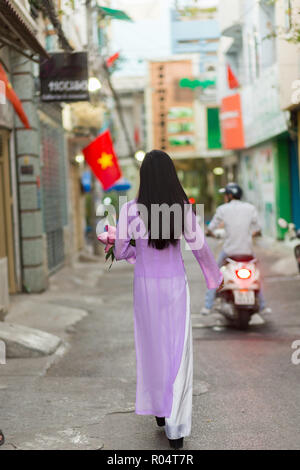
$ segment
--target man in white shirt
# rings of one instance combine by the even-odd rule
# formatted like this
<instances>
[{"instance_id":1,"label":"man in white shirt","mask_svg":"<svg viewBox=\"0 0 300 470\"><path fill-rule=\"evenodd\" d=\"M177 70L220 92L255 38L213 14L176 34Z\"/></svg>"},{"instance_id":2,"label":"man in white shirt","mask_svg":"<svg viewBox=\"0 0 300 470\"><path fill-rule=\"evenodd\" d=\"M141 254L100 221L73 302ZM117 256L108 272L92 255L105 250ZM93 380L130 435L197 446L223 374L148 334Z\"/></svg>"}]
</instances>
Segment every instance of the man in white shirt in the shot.
<instances>
[{"instance_id":1,"label":"man in white shirt","mask_svg":"<svg viewBox=\"0 0 300 470\"><path fill-rule=\"evenodd\" d=\"M226 258L235 255L253 255L253 237L261 235L261 227L258 220L258 214L256 209L252 204L241 201L242 194L242 190L238 184L234 183L230 183L219 191L224 194L225 203L218 207L216 212L208 227L208 236L214 236L213 232L223 223L225 234L225 239L223 247L218 259L219 266L221 266ZM204 315L210 314L213 305L216 293L214 289L209 289L206 294L205 305L201 312ZM260 307L260 311L269 312L270 309L266 309L264 299L262 293L259 293Z\"/></svg>"}]
</instances>

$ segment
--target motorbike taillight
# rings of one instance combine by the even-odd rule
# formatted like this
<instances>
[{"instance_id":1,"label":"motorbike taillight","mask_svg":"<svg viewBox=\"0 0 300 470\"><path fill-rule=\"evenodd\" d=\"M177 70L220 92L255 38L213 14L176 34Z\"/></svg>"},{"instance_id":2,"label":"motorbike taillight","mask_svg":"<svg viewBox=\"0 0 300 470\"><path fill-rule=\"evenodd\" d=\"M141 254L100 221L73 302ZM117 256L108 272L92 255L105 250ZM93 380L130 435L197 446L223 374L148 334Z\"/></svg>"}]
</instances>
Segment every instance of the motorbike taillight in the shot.
<instances>
[{"instance_id":1,"label":"motorbike taillight","mask_svg":"<svg viewBox=\"0 0 300 470\"><path fill-rule=\"evenodd\" d=\"M249 269L245 268L242 268L238 270L237 269L236 274L239 279L244 279L242 280L248 279L250 278L252 273L251 272Z\"/></svg>"}]
</instances>

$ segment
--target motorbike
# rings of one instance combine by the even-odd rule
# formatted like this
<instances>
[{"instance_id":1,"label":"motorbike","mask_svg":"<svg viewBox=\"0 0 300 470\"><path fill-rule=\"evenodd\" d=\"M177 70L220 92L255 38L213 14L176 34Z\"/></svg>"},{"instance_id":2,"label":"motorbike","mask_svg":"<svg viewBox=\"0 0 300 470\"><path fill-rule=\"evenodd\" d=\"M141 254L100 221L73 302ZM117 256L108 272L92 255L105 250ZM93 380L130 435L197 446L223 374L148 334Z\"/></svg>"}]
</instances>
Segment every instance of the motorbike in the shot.
<instances>
[{"instance_id":1,"label":"motorbike","mask_svg":"<svg viewBox=\"0 0 300 470\"><path fill-rule=\"evenodd\" d=\"M261 277L257 259L250 255L240 255L227 257L220 269L223 275L224 281L224 287L216 294L216 309L221 315L225 317L229 324L241 330L246 330L249 326L252 315L259 312L260 308L259 301L259 294L261 281ZM219 228L214 231L213 237L220 240L224 239L225 233L223 228ZM208 233L207 236L213 236Z\"/></svg>"},{"instance_id":2,"label":"motorbike","mask_svg":"<svg viewBox=\"0 0 300 470\"><path fill-rule=\"evenodd\" d=\"M217 296L217 310L234 326L241 330L245 330L248 328L252 315L259 312L259 304L260 276L260 271L256 260L253 256L245 255L227 257L224 264L221 269L224 279L224 286Z\"/></svg>"}]
</instances>

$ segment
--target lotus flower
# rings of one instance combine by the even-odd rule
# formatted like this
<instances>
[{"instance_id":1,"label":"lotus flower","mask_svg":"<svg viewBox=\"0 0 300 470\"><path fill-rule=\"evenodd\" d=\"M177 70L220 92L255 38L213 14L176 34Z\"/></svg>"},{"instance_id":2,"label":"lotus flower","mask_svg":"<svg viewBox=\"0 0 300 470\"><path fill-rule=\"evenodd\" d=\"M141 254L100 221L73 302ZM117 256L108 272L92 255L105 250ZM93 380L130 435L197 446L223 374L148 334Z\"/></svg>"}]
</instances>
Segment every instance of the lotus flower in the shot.
<instances>
[{"instance_id":1,"label":"lotus flower","mask_svg":"<svg viewBox=\"0 0 300 470\"><path fill-rule=\"evenodd\" d=\"M105 253L109 253L108 252L114 245L116 237L116 227L110 226L108 225L105 227L106 231L98 235L98 240L105 245Z\"/></svg>"},{"instance_id":2,"label":"lotus flower","mask_svg":"<svg viewBox=\"0 0 300 470\"><path fill-rule=\"evenodd\" d=\"M97 236L98 240L105 245L106 260L111 260L111 261L110 268L115 258L114 252L113 248L115 243L116 237L116 227L108 225L105 226L105 231L101 233ZM135 257L131 257L126 260L127 262L134 265L136 260ZM131 239L130 244L134 246L135 246L135 241Z\"/></svg>"}]
</instances>

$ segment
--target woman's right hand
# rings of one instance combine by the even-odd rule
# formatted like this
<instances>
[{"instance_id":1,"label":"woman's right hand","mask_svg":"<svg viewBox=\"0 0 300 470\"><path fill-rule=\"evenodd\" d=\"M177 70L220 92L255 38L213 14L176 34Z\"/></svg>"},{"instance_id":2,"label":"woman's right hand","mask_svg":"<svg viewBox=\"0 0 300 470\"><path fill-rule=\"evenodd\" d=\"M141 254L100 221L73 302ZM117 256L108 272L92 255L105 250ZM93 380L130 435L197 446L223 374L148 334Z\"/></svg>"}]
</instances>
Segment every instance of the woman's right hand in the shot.
<instances>
[{"instance_id":1,"label":"woman's right hand","mask_svg":"<svg viewBox=\"0 0 300 470\"><path fill-rule=\"evenodd\" d=\"M223 289L224 285L224 279L223 277L222 281L217 290L217 294L218 293Z\"/></svg>"}]
</instances>

